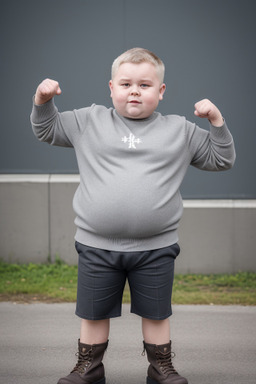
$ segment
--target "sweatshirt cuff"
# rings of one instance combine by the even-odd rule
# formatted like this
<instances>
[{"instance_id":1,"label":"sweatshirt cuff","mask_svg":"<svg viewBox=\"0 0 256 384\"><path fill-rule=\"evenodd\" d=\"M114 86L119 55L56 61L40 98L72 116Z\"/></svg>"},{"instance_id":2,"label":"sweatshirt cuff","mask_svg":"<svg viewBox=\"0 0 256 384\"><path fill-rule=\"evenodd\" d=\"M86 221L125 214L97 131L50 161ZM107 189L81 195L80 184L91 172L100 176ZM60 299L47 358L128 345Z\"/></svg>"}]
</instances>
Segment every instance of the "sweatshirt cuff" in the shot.
<instances>
[{"instance_id":1,"label":"sweatshirt cuff","mask_svg":"<svg viewBox=\"0 0 256 384\"><path fill-rule=\"evenodd\" d=\"M40 105L36 105L34 101L35 100L35 96L33 96L33 104L31 116L31 121L35 124L39 124L46 121L50 119L56 115L58 111L57 107L55 106L53 98L44 104Z\"/></svg>"},{"instance_id":2,"label":"sweatshirt cuff","mask_svg":"<svg viewBox=\"0 0 256 384\"><path fill-rule=\"evenodd\" d=\"M230 132L224 119L223 120L223 125L219 127L217 127L213 125L210 123L210 130L212 137L216 142L225 144L229 143L233 141L233 138Z\"/></svg>"}]
</instances>

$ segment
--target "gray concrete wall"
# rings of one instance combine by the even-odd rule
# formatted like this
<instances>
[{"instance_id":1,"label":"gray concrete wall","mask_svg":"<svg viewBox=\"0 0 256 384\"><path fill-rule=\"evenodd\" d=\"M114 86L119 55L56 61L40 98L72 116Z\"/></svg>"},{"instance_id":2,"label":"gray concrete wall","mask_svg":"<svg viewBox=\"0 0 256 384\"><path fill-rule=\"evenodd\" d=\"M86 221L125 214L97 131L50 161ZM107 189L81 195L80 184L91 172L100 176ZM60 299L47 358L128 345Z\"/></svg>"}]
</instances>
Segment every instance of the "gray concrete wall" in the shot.
<instances>
[{"instance_id":1,"label":"gray concrete wall","mask_svg":"<svg viewBox=\"0 0 256 384\"><path fill-rule=\"evenodd\" d=\"M9 262L44 262L49 258L53 261L57 255L66 262L74 265L77 261L77 257L74 247L74 239L75 229L74 220L75 216L72 207L73 196L79 182L79 175L0 175L0 257ZM179 231L181 251L176 263L176 273L232 273L238 271L256 271L255 233L256 223L256 200L184 200L184 212Z\"/></svg>"}]
</instances>

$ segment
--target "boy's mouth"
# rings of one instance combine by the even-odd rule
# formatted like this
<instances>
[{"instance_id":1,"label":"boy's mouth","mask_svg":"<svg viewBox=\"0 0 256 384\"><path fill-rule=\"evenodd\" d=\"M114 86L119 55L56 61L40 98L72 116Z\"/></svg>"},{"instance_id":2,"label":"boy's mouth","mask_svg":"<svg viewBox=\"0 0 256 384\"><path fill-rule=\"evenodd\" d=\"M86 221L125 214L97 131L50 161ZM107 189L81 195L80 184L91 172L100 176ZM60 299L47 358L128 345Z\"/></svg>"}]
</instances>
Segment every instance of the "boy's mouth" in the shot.
<instances>
[{"instance_id":1,"label":"boy's mouth","mask_svg":"<svg viewBox=\"0 0 256 384\"><path fill-rule=\"evenodd\" d=\"M132 100L130 101L129 102L129 103L134 104L141 104L141 102L137 100Z\"/></svg>"}]
</instances>

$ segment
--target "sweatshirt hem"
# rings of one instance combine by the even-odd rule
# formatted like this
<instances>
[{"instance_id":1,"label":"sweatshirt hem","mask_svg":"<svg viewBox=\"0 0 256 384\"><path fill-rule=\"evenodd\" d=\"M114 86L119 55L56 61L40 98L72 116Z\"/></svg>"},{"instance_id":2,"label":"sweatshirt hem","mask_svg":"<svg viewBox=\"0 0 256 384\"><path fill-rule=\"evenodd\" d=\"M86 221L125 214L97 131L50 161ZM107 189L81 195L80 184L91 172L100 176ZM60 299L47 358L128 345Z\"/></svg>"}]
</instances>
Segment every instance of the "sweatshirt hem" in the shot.
<instances>
[{"instance_id":1,"label":"sweatshirt hem","mask_svg":"<svg viewBox=\"0 0 256 384\"><path fill-rule=\"evenodd\" d=\"M178 237L177 230L169 231L168 232L145 238L111 238L103 237L97 234L88 232L80 228L77 228L75 239L78 242L84 245L100 249L103 249L111 251L124 252L131 252L152 250L167 247L178 242Z\"/></svg>"}]
</instances>

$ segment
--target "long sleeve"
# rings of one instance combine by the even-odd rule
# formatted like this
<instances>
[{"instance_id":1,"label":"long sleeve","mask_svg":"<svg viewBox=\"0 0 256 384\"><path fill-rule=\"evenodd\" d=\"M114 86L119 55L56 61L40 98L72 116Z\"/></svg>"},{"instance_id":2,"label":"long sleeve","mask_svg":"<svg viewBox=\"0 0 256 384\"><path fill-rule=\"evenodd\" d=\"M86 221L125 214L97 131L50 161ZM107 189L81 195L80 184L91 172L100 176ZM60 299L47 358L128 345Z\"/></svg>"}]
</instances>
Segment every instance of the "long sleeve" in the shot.
<instances>
[{"instance_id":1,"label":"long sleeve","mask_svg":"<svg viewBox=\"0 0 256 384\"><path fill-rule=\"evenodd\" d=\"M191 163L194 166L202 170L213 171L220 171L230 169L234 164L236 156L233 138L225 122L224 122L222 127L216 127L210 124L210 131L204 130L191 123L187 122L190 127L189 140L189 146L192 154Z\"/></svg>"},{"instance_id":2,"label":"long sleeve","mask_svg":"<svg viewBox=\"0 0 256 384\"><path fill-rule=\"evenodd\" d=\"M40 106L33 104L32 112L30 118L33 131L36 137L41 141L49 143L51 145L66 147L73 147L77 139L78 141L81 134L81 132L86 128L87 112L90 108L84 108L79 110L67 111L59 113L53 99Z\"/></svg>"}]
</instances>

